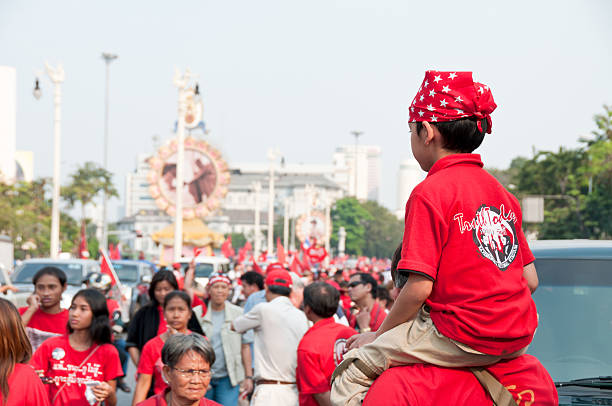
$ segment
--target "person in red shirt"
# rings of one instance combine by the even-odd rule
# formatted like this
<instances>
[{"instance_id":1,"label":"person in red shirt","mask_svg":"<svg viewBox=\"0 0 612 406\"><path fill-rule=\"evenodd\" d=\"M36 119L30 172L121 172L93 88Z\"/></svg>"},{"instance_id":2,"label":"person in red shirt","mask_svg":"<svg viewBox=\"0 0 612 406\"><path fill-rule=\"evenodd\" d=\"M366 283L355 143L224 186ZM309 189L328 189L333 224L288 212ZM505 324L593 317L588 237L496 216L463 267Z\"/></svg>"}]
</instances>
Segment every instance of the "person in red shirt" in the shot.
<instances>
[{"instance_id":1,"label":"person in red shirt","mask_svg":"<svg viewBox=\"0 0 612 406\"><path fill-rule=\"evenodd\" d=\"M327 282L316 282L304 288L304 312L306 316L314 325L307 331L298 345L297 355L296 381L298 389L300 406L326 406L330 404L330 379L335 368L341 360L345 349L346 340L357 332L352 328L336 323L333 317L337 310L339 301L339 291Z\"/></svg>"},{"instance_id":2,"label":"person in red shirt","mask_svg":"<svg viewBox=\"0 0 612 406\"><path fill-rule=\"evenodd\" d=\"M129 324L126 342L126 347L132 360L136 366L139 364L140 355L144 346L148 341L165 332L167 328L166 321L164 318L162 305L165 297L169 292L179 289L178 284L174 275L171 271L163 270L159 270L153 277L148 291L151 302L138 310ZM198 321L195 315L192 314L188 327L191 331L204 334ZM203 304L203 312L206 313L206 306ZM192 303L192 307L196 304L195 297Z\"/></svg>"},{"instance_id":3,"label":"person in red shirt","mask_svg":"<svg viewBox=\"0 0 612 406\"><path fill-rule=\"evenodd\" d=\"M155 394L161 393L167 386L162 377L162 366L161 355L164 342L171 336L177 333L190 334L191 332L187 327L192 314L190 297L186 292L176 290L169 293L165 297L163 306L165 319L168 327L166 331L146 343L143 349L138 366L138 378L132 404L134 405L146 399L151 390Z\"/></svg>"},{"instance_id":4,"label":"person in red shirt","mask_svg":"<svg viewBox=\"0 0 612 406\"><path fill-rule=\"evenodd\" d=\"M196 333L190 335L176 334L168 338L162 348L161 359L163 366L163 374L168 383L168 387L161 392L136 405L137 406L172 406L176 405L193 406L222 406L218 403L204 397L211 379L211 367L215 360L215 353L210 343L203 337Z\"/></svg>"},{"instance_id":5,"label":"person in red shirt","mask_svg":"<svg viewBox=\"0 0 612 406\"><path fill-rule=\"evenodd\" d=\"M378 283L369 273L357 273L351 276L348 286L348 293L351 299L355 303L355 307L347 316L350 326L362 333L377 331L384 321L386 314L385 309L376 302L377 287Z\"/></svg>"},{"instance_id":6,"label":"person in red shirt","mask_svg":"<svg viewBox=\"0 0 612 406\"><path fill-rule=\"evenodd\" d=\"M113 334L112 338L113 344L118 351L123 372L123 376L117 378L117 387L127 393L131 392L131 388L126 383L124 378L127 373L128 363L129 356L125 347L125 340L117 336L122 333L124 328L124 324L121 318L121 309L119 303L111 297L112 279L108 274L95 272L89 274L85 282L86 287L96 289L106 297L107 305L111 327Z\"/></svg>"},{"instance_id":7,"label":"person in red shirt","mask_svg":"<svg viewBox=\"0 0 612 406\"><path fill-rule=\"evenodd\" d=\"M531 293L537 285L537 275L533 264L534 258L526 242L522 229L521 209L517 199L483 168L480 156L472 153L482 142L485 134L491 132L491 114L496 107L489 87L473 81L471 72L447 72L427 71L421 87L410 108L410 127L412 152L422 169L428 172L426 179L414 188L407 203L402 250L397 270L402 274L409 275L387 317L376 333L365 333L349 344L352 349L339 367L332 391L333 403L353 405L360 403L373 379L390 366L425 363L449 367L490 365L502 359L515 357L525 352L533 337L537 324L537 314Z\"/></svg>"},{"instance_id":8,"label":"person in red shirt","mask_svg":"<svg viewBox=\"0 0 612 406\"><path fill-rule=\"evenodd\" d=\"M453 405L457 406L490 405L493 401L488 393L468 368L449 369L426 364L414 364L409 366L391 368L383 373L370 388L363 402L363 406L394 405L419 406ZM504 360L488 367L487 370L509 391L518 406L545 406L558 404L558 396L555 385L549 374L536 358L526 354L513 359Z\"/></svg>"},{"instance_id":9,"label":"person in red shirt","mask_svg":"<svg viewBox=\"0 0 612 406\"><path fill-rule=\"evenodd\" d=\"M0 346L0 405L7 406L48 406L49 402L46 389L40 379L31 366L27 365L32 353L32 348L25 331L18 311L11 302L0 298L0 336L2 340Z\"/></svg>"},{"instance_id":10,"label":"person in red shirt","mask_svg":"<svg viewBox=\"0 0 612 406\"><path fill-rule=\"evenodd\" d=\"M108 312L104 295L93 289L83 289L74 296L69 312L68 334L51 338L45 341L34 354L31 363L35 370L48 385L48 394L52 406L88 406L96 402L104 402L105 406L116 406L116 378L122 375L118 352L111 343L111 331Z\"/></svg>"},{"instance_id":11,"label":"person in red shirt","mask_svg":"<svg viewBox=\"0 0 612 406\"><path fill-rule=\"evenodd\" d=\"M20 308L19 311L24 326L31 344L34 352L48 338L64 334L67 332L66 328L68 321L68 310L61 308L60 303L62 295L66 288L67 276L60 268L48 266L43 268L36 272L32 280L34 287L34 293L27 300L28 306Z\"/></svg>"}]
</instances>

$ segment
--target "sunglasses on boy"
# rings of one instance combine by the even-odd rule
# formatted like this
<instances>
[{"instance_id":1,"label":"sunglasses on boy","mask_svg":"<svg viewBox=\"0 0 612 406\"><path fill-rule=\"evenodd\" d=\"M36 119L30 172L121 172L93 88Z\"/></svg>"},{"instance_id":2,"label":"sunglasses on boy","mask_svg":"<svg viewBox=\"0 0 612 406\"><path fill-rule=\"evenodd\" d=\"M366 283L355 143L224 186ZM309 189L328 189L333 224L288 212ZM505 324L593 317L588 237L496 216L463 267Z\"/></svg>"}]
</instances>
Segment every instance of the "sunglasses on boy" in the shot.
<instances>
[{"instance_id":1,"label":"sunglasses on boy","mask_svg":"<svg viewBox=\"0 0 612 406\"><path fill-rule=\"evenodd\" d=\"M354 282L350 282L348 285L349 288L354 288L359 285L362 284L366 283L362 281L352 281Z\"/></svg>"}]
</instances>

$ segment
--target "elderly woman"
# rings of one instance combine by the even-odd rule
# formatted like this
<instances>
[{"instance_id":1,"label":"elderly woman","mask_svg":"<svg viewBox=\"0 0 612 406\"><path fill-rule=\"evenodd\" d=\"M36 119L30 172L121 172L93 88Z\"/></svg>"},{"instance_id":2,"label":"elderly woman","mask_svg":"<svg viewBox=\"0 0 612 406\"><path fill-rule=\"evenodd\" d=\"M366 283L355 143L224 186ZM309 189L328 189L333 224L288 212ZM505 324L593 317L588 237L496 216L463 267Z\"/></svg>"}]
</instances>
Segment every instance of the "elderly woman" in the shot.
<instances>
[{"instance_id":1,"label":"elderly woman","mask_svg":"<svg viewBox=\"0 0 612 406\"><path fill-rule=\"evenodd\" d=\"M220 406L219 404L204 397L211 379L211 366L215 360L215 354L213 349L206 339L197 333L190 334L192 335L176 334L167 339L162 349L163 374L169 386L162 392L138 404L137 406Z\"/></svg>"}]
</instances>

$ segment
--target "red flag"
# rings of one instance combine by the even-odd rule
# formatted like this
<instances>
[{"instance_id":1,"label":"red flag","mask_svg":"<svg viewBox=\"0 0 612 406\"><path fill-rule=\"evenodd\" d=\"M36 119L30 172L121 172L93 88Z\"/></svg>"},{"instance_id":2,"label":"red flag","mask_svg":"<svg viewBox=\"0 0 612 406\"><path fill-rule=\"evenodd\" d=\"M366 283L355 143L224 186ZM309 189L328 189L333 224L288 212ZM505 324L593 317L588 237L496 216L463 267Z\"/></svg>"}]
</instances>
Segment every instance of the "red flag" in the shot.
<instances>
[{"instance_id":1,"label":"red flag","mask_svg":"<svg viewBox=\"0 0 612 406\"><path fill-rule=\"evenodd\" d=\"M258 259L261 262L265 262L267 259L267 251L262 251Z\"/></svg>"},{"instance_id":2,"label":"red flag","mask_svg":"<svg viewBox=\"0 0 612 406\"><path fill-rule=\"evenodd\" d=\"M85 222L82 222L81 229L80 241L79 246L79 256L81 259L85 259L89 258L89 254L87 241L86 234Z\"/></svg>"},{"instance_id":3,"label":"red flag","mask_svg":"<svg viewBox=\"0 0 612 406\"><path fill-rule=\"evenodd\" d=\"M119 244L115 245L113 244L109 244L109 256L111 260L119 260L121 259L121 255L119 249Z\"/></svg>"},{"instance_id":4,"label":"red flag","mask_svg":"<svg viewBox=\"0 0 612 406\"><path fill-rule=\"evenodd\" d=\"M111 285L113 286L117 283L114 270L112 268L112 264L109 263L106 256L101 249L101 261L100 268L101 272L106 274L110 276L111 278Z\"/></svg>"},{"instance_id":5,"label":"red flag","mask_svg":"<svg viewBox=\"0 0 612 406\"><path fill-rule=\"evenodd\" d=\"M277 237L277 254L278 262L282 263L280 264L284 264L287 262L284 248L280 241L280 239L281 238Z\"/></svg>"},{"instance_id":6,"label":"red flag","mask_svg":"<svg viewBox=\"0 0 612 406\"><path fill-rule=\"evenodd\" d=\"M300 263L299 262L296 255L293 259L290 266L290 271L295 273L299 276L301 277L302 276Z\"/></svg>"},{"instance_id":7,"label":"red flag","mask_svg":"<svg viewBox=\"0 0 612 406\"><path fill-rule=\"evenodd\" d=\"M237 262L240 263L244 262L244 261L246 257L246 252L245 247L243 247L239 249L238 254L238 258Z\"/></svg>"},{"instance_id":8,"label":"red flag","mask_svg":"<svg viewBox=\"0 0 612 406\"><path fill-rule=\"evenodd\" d=\"M264 273L260 266L257 263L254 259L253 257L252 259L253 265L253 269L254 271L259 273L263 275Z\"/></svg>"},{"instance_id":9,"label":"red flag","mask_svg":"<svg viewBox=\"0 0 612 406\"><path fill-rule=\"evenodd\" d=\"M229 258L233 256L233 250L232 246L231 235L227 237L227 238L222 245L221 249L221 253L227 258Z\"/></svg>"}]
</instances>

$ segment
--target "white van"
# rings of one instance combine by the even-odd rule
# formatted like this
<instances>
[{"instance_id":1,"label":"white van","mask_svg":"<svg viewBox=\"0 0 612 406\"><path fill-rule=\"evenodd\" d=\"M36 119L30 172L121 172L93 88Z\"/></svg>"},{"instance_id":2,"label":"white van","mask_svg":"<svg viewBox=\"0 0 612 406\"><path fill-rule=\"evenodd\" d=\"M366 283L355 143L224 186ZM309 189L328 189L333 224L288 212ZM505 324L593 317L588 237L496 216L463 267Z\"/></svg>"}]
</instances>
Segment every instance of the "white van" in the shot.
<instances>
[{"instance_id":1,"label":"white van","mask_svg":"<svg viewBox=\"0 0 612 406\"><path fill-rule=\"evenodd\" d=\"M204 289L208 282L210 275L214 273L218 273L227 274L229 271L229 266L230 262L226 257L208 256L198 256L196 259L195 277L196 289ZM181 270L183 275L187 269L192 258L183 257L180 262L181 266Z\"/></svg>"}]
</instances>

